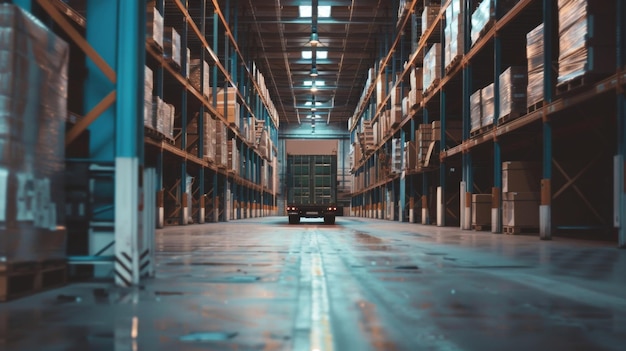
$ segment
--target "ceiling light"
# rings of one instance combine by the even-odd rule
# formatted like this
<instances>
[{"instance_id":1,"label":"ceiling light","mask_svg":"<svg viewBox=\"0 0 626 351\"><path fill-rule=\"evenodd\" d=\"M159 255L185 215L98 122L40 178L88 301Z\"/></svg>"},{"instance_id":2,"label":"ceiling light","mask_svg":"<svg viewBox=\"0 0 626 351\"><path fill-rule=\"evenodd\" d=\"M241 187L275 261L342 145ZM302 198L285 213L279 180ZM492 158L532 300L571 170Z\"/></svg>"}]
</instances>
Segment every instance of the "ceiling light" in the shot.
<instances>
[{"instance_id":1,"label":"ceiling light","mask_svg":"<svg viewBox=\"0 0 626 351\"><path fill-rule=\"evenodd\" d=\"M320 44L318 33L312 31L309 43L311 46L315 47Z\"/></svg>"},{"instance_id":2,"label":"ceiling light","mask_svg":"<svg viewBox=\"0 0 626 351\"><path fill-rule=\"evenodd\" d=\"M316 67L312 67L311 71L310 72L310 76L313 77L317 77L319 75L318 71Z\"/></svg>"}]
</instances>

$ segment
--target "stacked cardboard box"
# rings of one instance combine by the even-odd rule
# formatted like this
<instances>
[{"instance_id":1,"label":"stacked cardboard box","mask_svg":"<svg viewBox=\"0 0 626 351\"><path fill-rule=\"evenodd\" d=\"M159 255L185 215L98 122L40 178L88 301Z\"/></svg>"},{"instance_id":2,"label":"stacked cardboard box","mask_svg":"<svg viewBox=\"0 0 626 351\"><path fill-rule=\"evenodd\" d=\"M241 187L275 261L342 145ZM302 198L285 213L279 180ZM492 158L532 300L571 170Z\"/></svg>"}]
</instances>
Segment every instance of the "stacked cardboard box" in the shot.
<instances>
[{"instance_id":1,"label":"stacked cardboard box","mask_svg":"<svg viewBox=\"0 0 626 351\"><path fill-rule=\"evenodd\" d=\"M228 163L228 147L227 145L229 140L228 137L228 129L226 125L220 120L216 120L215 127L216 125L216 143L215 162L218 166L222 167L226 167Z\"/></svg>"},{"instance_id":2,"label":"stacked cardboard box","mask_svg":"<svg viewBox=\"0 0 626 351\"><path fill-rule=\"evenodd\" d=\"M526 48L528 64L527 107L532 106L542 101L543 101L543 74L544 76L543 39L544 34L543 27L543 23L527 34L527 48Z\"/></svg>"},{"instance_id":3,"label":"stacked cardboard box","mask_svg":"<svg viewBox=\"0 0 626 351\"><path fill-rule=\"evenodd\" d=\"M491 216L492 194L472 194L472 226L477 227L491 227Z\"/></svg>"},{"instance_id":4,"label":"stacked cardboard box","mask_svg":"<svg viewBox=\"0 0 626 351\"><path fill-rule=\"evenodd\" d=\"M417 157L418 159L417 150L417 141L410 141L405 143L404 162L404 169L409 171L417 169Z\"/></svg>"},{"instance_id":5,"label":"stacked cardboard box","mask_svg":"<svg viewBox=\"0 0 626 351\"><path fill-rule=\"evenodd\" d=\"M504 71L499 78L499 105L500 109L499 118L507 116L514 118L526 113L527 104L526 101L526 93L528 80L526 67L513 66Z\"/></svg>"},{"instance_id":6,"label":"stacked cardboard box","mask_svg":"<svg viewBox=\"0 0 626 351\"><path fill-rule=\"evenodd\" d=\"M164 106L164 102L159 96L154 96L152 106L152 114L153 114L152 118L153 128L162 133L164 129L163 124L165 120L164 113L165 113Z\"/></svg>"},{"instance_id":7,"label":"stacked cardboard box","mask_svg":"<svg viewBox=\"0 0 626 351\"><path fill-rule=\"evenodd\" d=\"M199 59L194 59L189 62L190 72L190 76L189 74L190 81L193 87L200 92L203 92L204 95L208 97L210 93L210 85L209 66L206 62Z\"/></svg>"},{"instance_id":8,"label":"stacked cardboard box","mask_svg":"<svg viewBox=\"0 0 626 351\"><path fill-rule=\"evenodd\" d=\"M204 115L204 159L212 163L216 162L215 161L216 147L216 121L210 114L206 113Z\"/></svg>"},{"instance_id":9,"label":"stacked cardboard box","mask_svg":"<svg viewBox=\"0 0 626 351\"><path fill-rule=\"evenodd\" d=\"M482 89L481 94L482 107L482 111L481 126L483 127L487 126L492 125L494 121L495 111L495 100L494 83L491 83Z\"/></svg>"},{"instance_id":10,"label":"stacked cardboard box","mask_svg":"<svg viewBox=\"0 0 626 351\"><path fill-rule=\"evenodd\" d=\"M146 32L146 36L148 40L159 48L163 49L163 18L161 14L155 7L156 2L152 1L147 4Z\"/></svg>"},{"instance_id":11,"label":"stacked cardboard box","mask_svg":"<svg viewBox=\"0 0 626 351\"><path fill-rule=\"evenodd\" d=\"M424 92L432 88L437 85L440 79L441 75L441 43L435 43L428 51L424 58L423 84Z\"/></svg>"},{"instance_id":12,"label":"stacked cardboard box","mask_svg":"<svg viewBox=\"0 0 626 351\"><path fill-rule=\"evenodd\" d=\"M445 130L446 136L446 140L448 144L460 144L462 141L462 121L454 120L446 120L446 125ZM432 124L433 134L432 132L433 141L440 141L441 133L441 121L433 121Z\"/></svg>"},{"instance_id":13,"label":"stacked cardboard box","mask_svg":"<svg viewBox=\"0 0 626 351\"><path fill-rule=\"evenodd\" d=\"M435 22L440 10L440 6L431 4L432 5L425 6L422 14L421 31L420 36L424 34Z\"/></svg>"},{"instance_id":14,"label":"stacked cardboard box","mask_svg":"<svg viewBox=\"0 0 626 351\"><path fill-rule=\"evenodd\" d=\"M417 164L419 168L425 166L427 154L431 143L433 142L432 133L432 124L420 124L416 132L417 148Z\"/></svg>"},{"instance_id":15,"label":"stacked cardboard box","mask_svg":"<svg viewBox=\"0 0 626 351\"><path fill-rule=\"evenodd\" d=\"M403 167L402 166L403 156L402 158L403 146L400 138L393 138L392 141L392 147L391 164L390 173L394 174L398 174L402 172Z\"/></svg>"},{"instance_id":16,"label":"stacked cardboard box","mask_svg":"<svg viewBox=\"0 0 626 351\"><path fill-rule=\"evenodd\" d=\"M531 162L509 161L502 164L503 222L505 229L509 228L539 228L539 207L540 193L539 168L538 164Z\"/></svg>"},{"instance_id":17,"label":"stacked cardboard box","mask_svg":"<svg viewBox=\"0 0 626 351\"><path fill-rule=\"evenodd\" d=\"M482 118L482 91L483 90L479 89L473 93L470 98L470 107L471 131L473 132L478 130L481 128Z\"/></svg>"},{"instance_id":18,"label":"stacked cardboard box","mask_svg":"<svg viewBox=\"0 0 626 351\"><path fill-rule=\"evenodd\" d=\"M144 94L144 125L153 129L155 129L155 123L154 116L152 112L153 98L152 99L153 85L153 71L146 66L145 69Z\"/></svg>"},{"instance_id":19,"label":"stacked cardboard box","mask_svg":"<svg viewBox=\"0 0 626 351\"><path fill-rule=\"evenodd\" d=\"M423 72L422 68L411 69L410 78L410 83L411 89L408 96L409 98L409 111L414 106L422 102L423 94Z\"/></svg>"},{"instance_id":20,"label":"stacked cardboard box","mask_svg":"<svg viewBox=\"0 0 626 351\"><path fill-rule=\"evenodd\" d=\"M227 141L227 158L228 160L227 165L227 169L235 174L239 174L239 151L237 147L237 141L235 137Z\"/></svg>"},{"instance_id":21,"label":"stacked cardboard box","mask_svg":"<svg viewBox=\"0 0 626 351\"><path fill-rule=\"evenodd\" d=\"M164 58L171 62L179 67L181 66L181 43L180 36L174 28L170 27L165 27L163 34L163 42Z\"/></svg>"},{"instance_id":22,"label":"stacked cardboard box","mask_svg":"<svg viewBox=\"0 0 626 351\"><path fill-rule=\"evenodd\" d=\"M240 124L240 105L237 101L237 91L235 87L229 87L225 89L223 88L218 89L217 98L217 103L216 108L219 113L224 117L229 124L239 130Z\"/></svg>"}]
</instances>

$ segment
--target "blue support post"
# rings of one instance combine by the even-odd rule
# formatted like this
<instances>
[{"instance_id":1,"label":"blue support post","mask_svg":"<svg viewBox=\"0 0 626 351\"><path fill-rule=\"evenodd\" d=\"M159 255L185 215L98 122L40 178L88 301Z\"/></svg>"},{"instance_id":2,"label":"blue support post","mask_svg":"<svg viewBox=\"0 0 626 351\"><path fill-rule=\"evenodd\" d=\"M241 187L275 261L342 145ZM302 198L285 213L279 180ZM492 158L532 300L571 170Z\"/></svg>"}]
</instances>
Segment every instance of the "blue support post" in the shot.
<instances>
[{"instance_id":1,"label":"blue support post","mask_svg":"<svg viewBox=\"0 0 626 351\"><path fill-rule=\"evenodd\" d=\"M187 197L192 196L192 192L187 193L187 165L186 160L182 160L180 173L182 181L180 183L180 190L182 195L181 200L181 209L182 207L180 222L181 225L187 225L191 210L188 206L189 199ZM181 95L181 144L184 150L187 146L187 125L188 121L187 117L188 111L187 100L188 98L186 89L183 89ZM183 28L181 34L181 73L184 77L188 63L186 53L188 38L188 22L183 20ZM184 0L183 3L187 9L187 1Z\"/></svg>"},{"instance_id":2,"label":"blue support post","mask_svg":"<svg viewBox=\"0 0 626 351\"><path fill-rule=\"evenodd\" d=\"M543 240L551 240L552 234L551 211L551 199L552 195L551 188L552 166L552 128L551 123L544 115L543 132L543 178L541 182L540 226L540 238ZM544 78L543 86L544 100L544 104L552 103L552 85L553 75L551 61L552 63L552 51L554 23L552 20L554 9L554 1L550 0L543 0L544 30L543 46Z\"/></svg>"},{"instance_id":3,"label":"blue support post","mask_svg":"<svg viewBox=\"0 0 626 351\"><path fill-rule=\"evenodd\" d=\"M28 12L32 12L32 0L13 0L13 3Z\"/></svg>"},{"instance_id":4,"label":"blue support post","mask_svg":"<svg viewBox=\"0 0 626 351\"><path fill-rule=\"evenodd\" d=\"M429 206L428 207L429 197L429 172L423 172L422 175L423 179L422 184L422 197L421 201L422 207L421 205L422 212L421 216L422 220L422 224L431 224ZM423 113L422 122L425 124L429 122L429 116L428 109L424 106Z\"/></svg>"},{"instance_id":5,"label":"blue support post","mask_svg":"<svg viewBox=\"0 0 626 351\"><path fill-rule=\"evenodd\" d=\"M143 192L141 188L143 173L143 108L139 102L143 100L143 91L145 56L145 1L118 1L118 12L113 16L119 18L117 34L117 99L115 115L115 232L115 253L116 259L114 267L116 284L122 286L138 285L140 278L140 264L143 248L138 237L143 234L141 227L143 205L141 199Z\"/></svg>"},{"instance_id":6,"label":"blue support post","mask_svg":"<svg viewBox=\"0 0 626 351\"><path fill-rule=\"evenodd\" d=\"M502 233L502 198L502 171L501 148L500 142L496 139L494 141L494 182L492 192L492 206L491 210L492 222L492 233ZM499 76L502 70L502 66L501 39L496 35L494 39L494 117L493 122L494 128L497 126L499 114L500 114L499 93Z\"/></svg>"},{"instance_id":7,"label":"blue support post","mask_svg":"<svg viewBox=\"0 0 626 351\"><path fill-rule=\"evenodd\" d=\"M398 217L400 222L405 222L406 193L406 176L404 170L400 170L402 175L400 179L399 188L399 215ZM401 159L404 159L404 147L406 140L405 132L402 128L400 131L401 147L400 146L401 154Z\"/></svg>"},{"instance_id":8,"label":"blue support post","mask_svg":"<svg viewBox=\"0 0 626 351\"><path fill-rule=\"evenodd\" d=\"M622 85L618 87L617 104L617 154L614 161L615 165L615 198L614 207L615 217L614 224L618 231L618 246L621 248L626 248L626 149L626 97L625 86L626 82L622 81ZM621 0L617 0L617 61L618 67L617 71L623 73L626 68L626 4Z\"/></svg>"},{"instance_id":9,"label":"blue support post","mask_svg":"<svg viewBox=\"0 0 626 351\"><path fill-rule=\"evenodd\" d=\"M206 214L206 202L205 175L206 169L201 166L198 178L198 191L200 198L199 223L204 223ZM205 141L204 128L206 108L204 104L201 104L197 124L198 122L198 156L200 159L204 159L204 147ZM200 29L201 33L206 33L206 16L202 15L200 21ZM206 0L201 0L200 5L200 10L202 14L206 13ZM206 51L203 47L200 52L200 62L203 63L206 59ZM209 88L204 85L204 79L200 79L200 88L202 94ZM204 65L200 64L200 76L203 77L207 72L204 71Z\"/></svg>"}]
</instances>

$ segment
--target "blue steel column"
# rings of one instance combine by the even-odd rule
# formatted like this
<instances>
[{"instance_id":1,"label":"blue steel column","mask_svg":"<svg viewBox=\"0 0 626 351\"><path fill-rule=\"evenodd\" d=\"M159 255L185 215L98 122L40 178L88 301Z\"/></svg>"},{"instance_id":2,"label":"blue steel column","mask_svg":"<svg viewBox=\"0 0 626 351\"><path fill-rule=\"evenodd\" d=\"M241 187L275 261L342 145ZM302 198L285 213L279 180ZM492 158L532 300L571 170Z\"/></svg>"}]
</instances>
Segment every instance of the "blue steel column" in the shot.
<instances>
[{"instance_id":1,"label":"blue steel column","mask_svg":"<svg viewBox=\"0 0 626 351\"><path fill-rule=\"evenodd\" d=\"M141 191L140 187L142 174L140 170L143 166L143 106L138 102L143 101L143 92L145 52L145 1L119 1L118 15L119 19L117 34L118 54L117 58L118 66L117 97L115 127L116 136L115 141L115 236L116 240L115 251L115 281L117 285L127 286L139 283L140 248L139 236L142 231L141 227L142 207L140 201Z\"/></svg>"},{"instance_id":2,"label":"blue steel column","mask_svg":"<svg viewBox=\"0 0 626 351\"><path fill-rule=\"evenodd\" d=\"M213 174L213 193L212 199L214 215L214 221L219 223L220 219L219 213L221 208L225 209L226 199L226 187L222 188L223 192L219 193L220 187L220 175L216 170ZM213 65L211 75L212 80L211 87L211 94L212 98L210 102L213 106L217 106L217 94L219 86L218 79L218 74L219 70L217 65ZM213 15L213 36L212 49L216 56L218 55L219 43L219 29L218 25L219 21L219 17L214 8ZM220 119L216 117L216 123L220 123ZM219 204L217 202L221 200Z\"/></svg>"},{"instance_id":3,"label":"blue steel column","mask_svg":"<svg viewBox=\"0 0 626 351\"><path fill-rule=\"evenodd\" d=\"M437 212L437 226L446 226L446 212L447 203L446 199L447 191L446 187L447 179L446 180L447 172L447 166L445 161L440 162L439 177L439 185L441 189L441 199L437 199L438 203ZM446 94L445 90L441 90L440 95L440 121L441 125L440 132L440 152L445 151L446 107ZM444 69L444 65L442 61L442 69ZM443 58L444 54L442 53L441 57Z\"/></svg>"},{"instance_id":4,"label":"blue steel column","mask_svg":"<svg viewBox=\"0 0 626 351\"><path fill-rule=\"evenodd\" d=\"M616 169L616 198L614 211L616 212L615 224L618 229L618 234L619 240L618 244L620 248L626 248L626 177L625 173L626 167L626 96L624 85L626 82L622 81L622 86L618 87L619 93L617 96L617 127L618 131L617 140L618 149L615 163ZM618 72L622 72L626 67L626 4L621 0L617 0L617 54Z\"/></svg>"},{"instance_id":5,"label":"blue steel column","mask_svg":"<svg viewBox=\"0 0 626 351\"><path fill-rule=\"evenodd\" d=\"M540 226L540 238L543 240L550 240L552 236L551 211L551 198L552 194L551 189L552 165L552 128L551 123L544 115L543 132L543 178L541 182ZM544 80L543 84L544 96L544 105L552 102L552 68L551 64L552 60L552 36L554 24L552 19L553 15L554 0L543 0L544 28L543 48L544 50L543 60L544 64Z\"/></svg>"},{"instance_id":6,"label":"blue steel column","mask_svg":"<svg viewBox=\"0 0 626 351\"><path fill-rule=\"evenodd\" d=\"M465 198L460 199L464 202L464 216L461 220L462 229L468 230L471 229L471 195L473 191L473 164L471 152L467 151L462 153L463 169L463 180L465 183ZM462 139L464 142L470 138L471 122L471 110L470 97L472 92L473 78L473 73L470 65L466 65L463 69L463 135ZM463 51L466 56L471 47L471 18L472 0L462 0L462 7L464 22L464 46Z\"/></svg>"},{"instance_id":7,"label":"blue steel column","mask_svg":"<svg viewBox=\"0 0 626 351\"><path fill-rule=\"evenodd\" d=\"M159 153L157 163L157 179L156 183L160 198L159 202L157 226L159 228L164 228L164 218L165 214L163 201L161 201L164 197L163 172L163 149ZM164 68L162 65L158 65L154 72L154 88L156 95L162 99L164 94L163 90L164 74ZM156 0L155 7L162 15L164 12L164 0Z\"/></svg>"},{"instance_id":8,"label":"blue steel column","mask_svg":"<svg viewBox=\"0 0 626 351\"><path fill-rule=\"evenodd\" d=\"M422 174L423 179L422 186L422 197L421 201L422 207L421 205L422 213L422 224L431 224L429 206L428 207L429 197L429 172L425 171ZM423 112L422 123L426 125L429 121L429 117L428 110L424 105Z\"/></svg>"},{"instance_id":9,"label":"blue steel column","mask_svg":"<svg viewBox=\"0 0 626 351\"><path fill-rule=\"evenodd\" d=\"M190 210L187 206L187 197L192 195L187 193L186 178L187 180L187 164L186 160L182 160L180 174L182 181L180 182L181 200L181 206L182 210L181 212L180 224L184 225L188 224L188 219L191 214ZM181 144L184 150L187 145L187 115L188 111L187 100L187 90L182 88L181 99ZM188 37L188 22L183 20L183 27L181 35L181 54L180 52L181 60L181 75L185 75L187 64L188 64L186 52ZM187 0L181 0L186 10L188 8L188 4Z\"/></svg>"},{"instance_id":10,"label":"blue steel column","mask_svg":"<svg viewBox=\"0 0 626 351\"><path fill-rule=\"evenodd\" d=\"M13 2L16 6L17 5L23 9L28 12L32 12L32 0L13 0Z\"/></svg>"},{"instance_id":11,"label":"blue steel column","mask_svg":"<svg viewBox=\"0 0 626 351\"><path fill-rule=\"evenodd\" d=\"M198 177L198 191L200 198L199 223L205 223L205 218L206 199L205 194L205 176L206 168L201 167ZM205 137L204 133L205 129L205 118L204 114L206 110L205 105L201 104L197 123L198 123L199 138L198 139L198 156L200 159L204 159L204 151ZM203 35L206 35L206 0L201 0L200 5L200 10L202 14L200 21L200 30ZM204 65L202 64L206 59L206 49L202 48L200 55L200 76L202 77L209 72L204 71ZM201 95L205 95L204 92L210 88L205 86L204 85L204 79L200 79L200 83Z\"/></svg>"},{"instance_id":12,"label":"blue steel column","mask_svg":"<svg viewBox=\"0 0 626 351\"><path fill-rule=\"evenodd\" d=\"M398 217L400 222L404 222L405 220L406 193L406 176L403 169L401 171L402 177L400 178L399 191L399 215ZM404 147L406 139L405 133L403 129L401 129L400 132L401 145L400 149L401 155L401 159L404 159Z\"/></svg>"},{"instance_id":13,"label":"blue steel column","mask_svg":"<svg viewBox=\"0 0 626 351\"><path fill-rule=\"evenodd\" d=\"M492 221L492 233L502 233L502 201L501 199L502 195L501 191L502 187L502 173L501 150L501 146L499 141L495 138L494 143L494 182L492 190L492 207L491 211ZM497 126L500 108L499 103L499 95L500 91L499 86L499 77L501 70L502 61L501 48L501 39L496 35L493 40L494 40L494 118L493 122L494 128ZM497 9L497 0L495 5Z\"/></svg>"}]
</instances>

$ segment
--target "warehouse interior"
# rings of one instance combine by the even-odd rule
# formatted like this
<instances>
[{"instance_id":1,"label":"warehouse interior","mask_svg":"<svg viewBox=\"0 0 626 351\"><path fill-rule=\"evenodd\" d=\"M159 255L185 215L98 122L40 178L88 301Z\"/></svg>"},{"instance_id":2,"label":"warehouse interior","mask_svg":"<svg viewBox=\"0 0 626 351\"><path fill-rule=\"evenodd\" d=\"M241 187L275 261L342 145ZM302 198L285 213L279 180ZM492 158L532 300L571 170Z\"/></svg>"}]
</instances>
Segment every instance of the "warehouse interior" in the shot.
<instances>
[{"instance_id":1,"label":"warehouse interior","mask_svg":"<svg viewBox=\"0 0 626 351\"><path fill-rule=\"evenodd\" d=\"M11 323L29 300L77 303L75 291L93 291L96 299L115 294L144 301L147 286L158 278L192 274L177 265L175 253L186 252L195 260L196 250L229 252L236 241L249 242L246 233L267 233L267 245L290 254L271 261L312 275L313 295L333 279L316 280L317 263L334 261L323 251L344 243L326 231L353 230L357 244L389 248L404 240L411 250L421 250L414 238L423 235L428 245L454 245L481 250L491 248L508 257L548 264L541 254L567 255L568 250L610 258L611 272L618 272L626 258L620 249L626 248L626 4L620 0L271 0L0 0L0 297L0 345L27 350L35 346L12 337ZM336 225L324 226L311 220L286 228L294 155L332 155L334 181L320 192L332 192L340 216ZM345 349L355 338L337 332L333 342L316 338L330 331L312 325L311 336L270 337L263 347L218 341L213 349L330 349ZM450 345L430 340L392 344L392 336L377 335L374 317L362 329L371 337L359 349L452 349ZM614 296L623 280L607 274L597 281L609 298L575 292L599 304L626 305ZM143 343L146 349L188 349L163 339L161 344ZM100 348L83 341L67 349L111 349L110 339ZM275 234L303 234L302 242L288 244ZM312 253L312 257L297 256L298 267L287 264L295 251ZM251 253L248 267L263 267L265 261ZM136 342L115 336L116 351ZM576 289L593 289L593 278L583 278ZM613 349L612 339L603 344L594 340L585 346ZM486 349L477 341L462 349ZM395 268L421 267L421 263L404 263ZM220 240L201 239L202 233L220 236ZM624 330L618 329L615 341L626 337ZM497 267L527 267L504 262ZM241 292L216 289L225 296ZM453 260L473 260L471 253ZM538 341L534 346L560 345ZM261 238L249 246L264 246ZM353 261L349 270L363 266Z\"/></svg>"}]
</instances>

